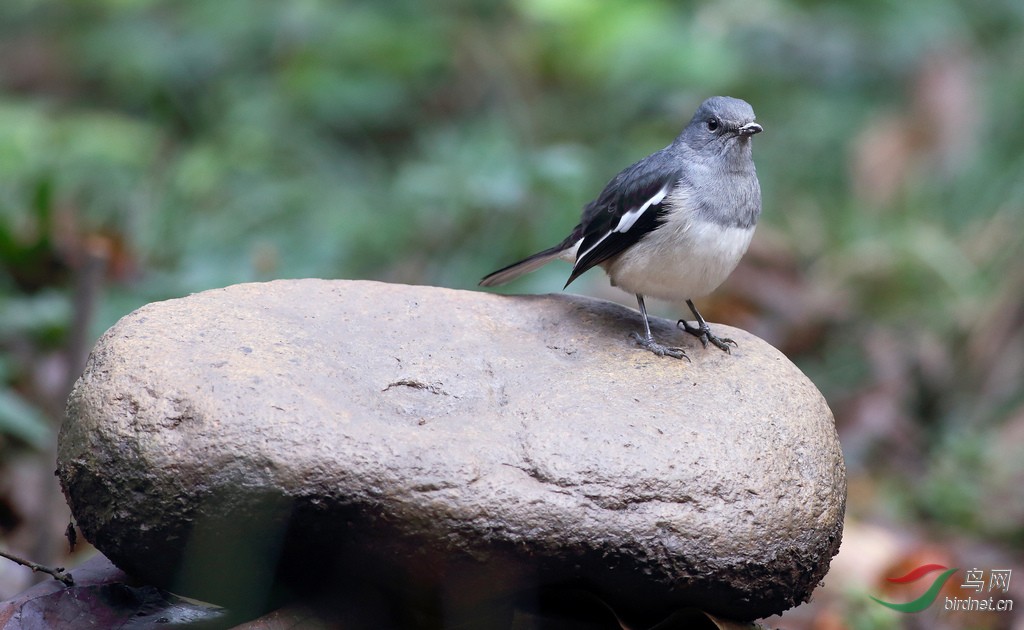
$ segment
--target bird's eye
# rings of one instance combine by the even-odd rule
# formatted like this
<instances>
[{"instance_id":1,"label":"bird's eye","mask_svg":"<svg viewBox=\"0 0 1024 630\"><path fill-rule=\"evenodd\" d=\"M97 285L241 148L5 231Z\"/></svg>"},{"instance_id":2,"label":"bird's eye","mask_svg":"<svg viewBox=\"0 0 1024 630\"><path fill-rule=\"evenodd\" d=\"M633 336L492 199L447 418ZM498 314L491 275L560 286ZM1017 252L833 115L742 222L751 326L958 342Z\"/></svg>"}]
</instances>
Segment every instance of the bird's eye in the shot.
<instances>
[{"instance_id":1,"label":"bird's eye","mask_svg":"<svg viewBox=\"0 0 1024 630\"><path fill-rule=\"evenodd\" d=\"M720 125L720 121L716 117L712 117L706 121L707 129L712 132L716 131Z\"/></svg>"}]
</instances>

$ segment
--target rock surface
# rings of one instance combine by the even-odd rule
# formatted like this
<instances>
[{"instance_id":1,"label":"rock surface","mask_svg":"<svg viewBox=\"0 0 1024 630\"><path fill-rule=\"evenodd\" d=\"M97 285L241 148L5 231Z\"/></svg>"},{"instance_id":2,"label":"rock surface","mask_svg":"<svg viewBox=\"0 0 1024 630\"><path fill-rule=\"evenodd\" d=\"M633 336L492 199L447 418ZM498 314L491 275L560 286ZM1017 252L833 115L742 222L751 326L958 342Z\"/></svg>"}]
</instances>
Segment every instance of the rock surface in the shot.
<instances>
[{"instance_id":1,"label":"rock surface","mask_svg":"<svg viewBox=\"0 0 1024 630\"><path fill-rule=\"evenodd\" d=\"M685 347L693 363L655 356L635 346L627 335L640 327L639 313L618 305L571 295L512 296L356 281L299 280L239 285L145 306L121 320L101 338L71 396L59 440L58 476L81 531L118 566L139 578L215 601L232 598L225 584L266 591L273 565L284 580L376 581L405 594L435 589L456 609L551 582L583 585L616 609L654 618L689 605L738 620L776 614L809 598L839 547L845 504L845 471L831 413L816 387L779 352L742 330L715 327L740 345L731 355L707 348L662 319L652 321L657 338Z\"/></svg>"}]
</instances>

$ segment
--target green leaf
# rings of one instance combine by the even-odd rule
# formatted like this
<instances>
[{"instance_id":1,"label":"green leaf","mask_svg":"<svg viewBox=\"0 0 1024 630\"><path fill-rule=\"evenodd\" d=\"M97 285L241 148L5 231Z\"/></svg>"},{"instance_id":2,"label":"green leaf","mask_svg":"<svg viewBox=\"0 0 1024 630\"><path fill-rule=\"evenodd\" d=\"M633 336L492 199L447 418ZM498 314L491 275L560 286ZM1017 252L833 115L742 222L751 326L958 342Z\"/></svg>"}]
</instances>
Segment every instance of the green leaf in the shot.
<instances>
[{"instance_id":1,"label":"green leaf","mask_svg":"<svg viewBox=\"0 0 1024 630\"><path fill-rule=\"evenodd\" d=\"M36 448L42 448L50 438L51 432L43 415L14 391L7 389L0 389L0 433L16 438Z\"/></svg>"}]
</instances>

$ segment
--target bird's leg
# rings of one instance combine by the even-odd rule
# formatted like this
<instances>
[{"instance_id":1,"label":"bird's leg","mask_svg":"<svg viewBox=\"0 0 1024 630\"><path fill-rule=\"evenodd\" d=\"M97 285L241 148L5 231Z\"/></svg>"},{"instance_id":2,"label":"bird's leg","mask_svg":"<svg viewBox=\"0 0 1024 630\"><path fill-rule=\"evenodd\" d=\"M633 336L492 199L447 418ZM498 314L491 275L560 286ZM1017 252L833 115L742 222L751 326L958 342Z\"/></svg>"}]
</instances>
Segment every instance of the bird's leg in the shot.
<instances>
[{"instance_id":1,"label":"bird's leg","mask_svg":"<svg viewBox=\"0 0 1024 630\"><path fill-rule=\"evenodd\" d=\"M728 343L738 347L736 342L729 338L720 338L712 333L710 327L701 315L691 300L687 300L686 303L696 318L697 326L693 326L681 318L677 324L687 332L695 336L701 341L702 345L706 348L709 342L727 353L731 353Z\"/></svg>"},{"instance_id":2,"label":"bird's leg","mask_svg":"<svg viewBox=\"0 0 1024 630\"><path fill-rule=\"evenodd\" d=\"M640 346L650 351L659 356L667 356L679 359L689 359L685 353L681 348L673 347L667 347L655 341L651 332L643 296L640 294L636 294L639 308L643 318L644 328L645 332L643 336L635 332L630 335Z\"/></svg>"}]
</instances>

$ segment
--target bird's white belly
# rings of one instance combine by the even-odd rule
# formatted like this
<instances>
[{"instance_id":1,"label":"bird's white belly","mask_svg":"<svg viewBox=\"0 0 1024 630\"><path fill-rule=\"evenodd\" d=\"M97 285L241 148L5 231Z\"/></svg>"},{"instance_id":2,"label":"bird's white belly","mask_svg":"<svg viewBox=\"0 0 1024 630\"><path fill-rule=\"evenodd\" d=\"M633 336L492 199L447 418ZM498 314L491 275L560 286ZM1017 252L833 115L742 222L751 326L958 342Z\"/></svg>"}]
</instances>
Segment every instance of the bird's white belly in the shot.
<instances>
[{"instance_id":1,"label":"bird's white belly","mask_svg":"<svg viewBox=\"0 0 1024 630\"><path fill-rule=\"evenodd\" d=\"M611 278L612 284L630 292L665 300L677 301L702 297L716 289L734 269L750 244L755 228L727 227L704 221L671 221L644 236L642 240L614 259L603 265Z\"/></svg>"}]
</instances>

